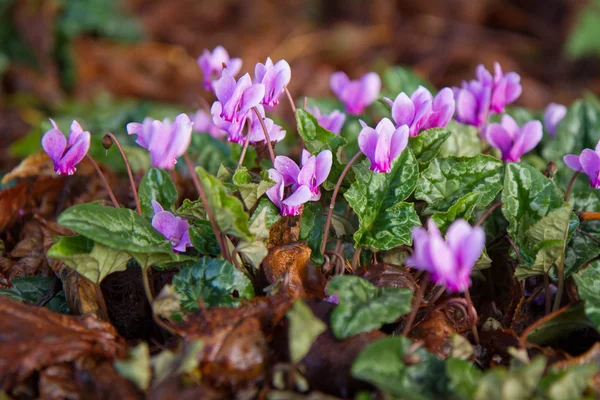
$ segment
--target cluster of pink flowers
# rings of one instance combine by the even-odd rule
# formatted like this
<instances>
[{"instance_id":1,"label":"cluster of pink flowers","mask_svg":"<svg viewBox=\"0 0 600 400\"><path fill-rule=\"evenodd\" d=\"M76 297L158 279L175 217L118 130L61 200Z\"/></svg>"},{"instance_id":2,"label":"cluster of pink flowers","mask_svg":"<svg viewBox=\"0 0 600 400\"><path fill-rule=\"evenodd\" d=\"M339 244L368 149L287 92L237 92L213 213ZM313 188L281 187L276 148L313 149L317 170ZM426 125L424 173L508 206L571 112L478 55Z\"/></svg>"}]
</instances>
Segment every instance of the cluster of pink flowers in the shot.
<instances>
[{"instance_id":1,"label":"cluster of pink flowers","mask_svg":"<svg viewBox=\"0 0 600 400\"><path fill-rule=\"evenodd\" d=\"M435 95L421 86L411 96L401 92L394 100L385 99L391 107L391 118L384 118L373 128L362 121L358 141L359 150L369 159L373 173L389 173L394 162L408 146L409 139L429 129L445 127L453 117L460 122L478 127L490 146L499 150L505 162L516 162L540 142L544 129L540 121L531 121L519 126L511 116L505 114L499 123L487 123L491 114L503 113L506 105L513 103L521 93L520 76L513 72L505 74L496 62L493 75L481 65L477 68L477 79L463 83L461 88L444 88ZM265 142L265 129L271 142L279 142L287 133L265 113L277 106L291 79L291 68L284 59L274 64L270 58L256 65L253 78L247 73L236 80L243 64L239 58L231 58L223 47L219 46L212 51L205 50L197 62L204 75L203 87L214 92L216 99L209 111L199 110L190 118L184 114L178 115L174 121L146 118L142 123L132 122L127 125L128 134L137 136L136 143L148 150L153 167L171 170L190 144L193 131L209 134L218 139L227 137L229 141L240 144ZM407 262L411 267L427 271L434 282L458 293L469 288L471 271L484 247L485 235L481 227L471 227L465 220L457 220L449 228L444 238L433 221L428 221L428 229L416 228L413 232L414 252ZM300 215L305 202L318 201L321 196L320 186L328 179L333 163L333 153L328 149L313 155L304 149L300 165L286 156L276 156L273 168L268 171L269 177L275 184L265 194L277 206L284 217ZM52 127L43 137L42 146L51 159L57 174L74 174L77 165L87 154L90 144L90 134L74 120L67 139L51 119ZM330 88L350 115L360 115L380 96L381 80L373 71L356 80L351 80L343 71L331 75ZM152 225L170 241L175 252L184 252L191 245L188 222L163 209L157 202L153 202L154 213ZM563 159L570 168L588 174L592 188L600 188L600 142L595 150L587 149L579 155L568 155ZM309 109L322 127L337 135L341 133L347 116L338 109L325 114L315 106ZM567 112L563 105L549 104L544 115L544 127L553 137Z\"/></svg>"}]
</instances>

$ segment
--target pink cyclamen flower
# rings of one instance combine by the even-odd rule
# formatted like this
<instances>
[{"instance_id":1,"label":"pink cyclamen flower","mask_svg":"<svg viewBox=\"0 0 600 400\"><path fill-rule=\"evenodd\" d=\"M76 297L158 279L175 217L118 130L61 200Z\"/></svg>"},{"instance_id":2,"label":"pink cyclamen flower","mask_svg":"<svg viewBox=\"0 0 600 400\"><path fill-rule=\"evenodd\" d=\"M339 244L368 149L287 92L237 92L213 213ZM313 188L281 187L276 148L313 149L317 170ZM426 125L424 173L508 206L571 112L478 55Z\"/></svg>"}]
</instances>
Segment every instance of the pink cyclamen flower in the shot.
<instances>
[{"instance_id":1,"label":"pink cyclamen flower","mask_svg":"<svg viewBox=\"0 0 600 400\"><path fill-rule=\"evenodd\" d=\"M510 104L516 100L520 95L522 91L522 87L520 83L520 77L516 72L511 72L504 74L498 62L494 63L494 76L482 65L478 66L476 71L477 79L469 82L463 82L462 88L453 88L456 101L456 118L459 122L479 127L486 125L489 114L494 113L500 113L504 112L505 105Z\"/></svg>"},{"instance_id":2,"label":"pink cyclamen flower","mask_svg":"<svg viewBox=\"0 0 600 400\"><path fill-rule=\"evenodd\" d=\"M546 108L544 114L544 125L546 129L551 136L555 136L557 127L567 113L567 108L563 105L554 103L550 103Z\"/></svg>"},{"instance_id":3,"label":"pink cyclamen flower","mask_svg":"<svg viewBox=\"0 0 600 400\"><path fill-rule=\"evenodd\" d=\"M482 253L485 242L485 234L482 227L472 227L465 221L459 218L448 229L444 239L433 219L428 221L428 230L422 227L415 228L412 233L415 253L406 260L407 265L417 269L429 272L431 280L438 285L445 285L450 292L463 292L468 289L471 283L470 275L473 268Z\"/></svg>"},{"instance_id":4,"label":"pink cyclamen flower","mask_svg":"<svg viewBox=\"0 0 600 400\"><path fill-rule=\"evenodd\" d=\"M221 76L223 69L223 64L225 64L227 69L232 76L235 76L241 71L242 61L240 58L230 58L227 50L220 46L216 46L212 53L207 49L205 49L197 61L198 65L202 71L204 76L204 86L206 90L211 90L213 82L217 80Z\"/></svg>"},{"instance_id":5,"label":"pink cyclamen flower","mask_svg":"<svg viewBox=\"0 0 600 400\"><path fill-rule=\"evenodd\" d=\"M277 105L280 97L291 80L291 70L289 64L284 60L280 60L274 65L271 59L267 58L265 64L257 63L255 67L255 83L259 83L265 85L265 92L261 104L272 107Z\"/></svg>"},{"instance_id":6,"label":"pink cyclamen flower","mask_svg":"<svg viewBox=\"0 0 600 400\"><path fill-rule=\"evenodd\" d=\"M257 106L258 109L268 134L270 142L279 142L285 138L286 132L282 127L274 123L272 119L265 117L264 107L260 106ZM266 142L266 138L260 120L254 112L248 114L248 120L250 128L249 130L250 138L250 143L255 143Z\"/></svg>"},{"instance_id":7,"label":"pink cyclamen flower","mask_svg":"<svg viewBox=\"0 0 600 400\"><path fill-rule=\"evenodd\" d=\"M590 178L590 186L596 189L600 189L600 142L596 145L595 150L585 148L579 156L573 154L565 155L563 159L566 165L570 168L576 171L585 173Z\"/></svg>"},{"instance_id":8,"label":"pink cyclamen flower","mask_svg":"<svg viewBox=\"0 0 600 400\"><path fill-rule=\"evenodd\" d=\"M397 128L393 124L388 118L383 118L377 125L375 129L369 127L361 120L362 129L358 137L358 144L360 149L363 154L368 157L371 163L371 170L380 173L386 173L390 171L393 160L397 158L408 145L409 129L407 125L403 125Z\"/></svg>"},{"instance_id":9,"label":"pink cyclamen flower","mask_svg":"<svg viewBox=\"0 0 600 400\"><path fill-rule=\"evenodd\" d=\"M152 226L170 241L173 247L173 251L178 252L185 252L186 248L192 246L189 234L189 225L187 221L164 210L160 204L152 199L152 203L154 214L152 221Z\"/></svg>"},{"instance_id":10,"label":"pink cyclamen flower","mask_svg":"<svg viewBox=\"0 0 600 400\"><path fill-rule=\"evenodd\" d=\"M339 135L346 119L346 115L338 110L334 110L328 114L324 114L316 107L309 107L308 110L317 120L320 126L324 128L337 135Z\"/></svg>"},{"instance_id":11,"label":"pink cyclamen flower","mask_svg":"<svg viewBox=\"0 0 600 400\"><path fill-rule=\"evenodd\" d=\"M50 119L53 128L46 132L42 139L42 147L54 164L54 169L57 174L63 174L72 175L76 170L76 166L86 155L90 146L90 132L84 131L77 121L72 122L68 139L64 135L59 129L54 121Z\"/></svg>"},{"instance_id":12,"label":"pink cyclamen flower","mask_svg":"<svg viewBox=\"0 0 600 400\"><path fill-rule=\"evenodd\" d=\"M223 73L220 79L214 83L215 94L222 107L220 113L220 117L226 121L235 122L243 120L251 108L260 104L265 94L265 86L262 84L253 84L249 74L245 74L237 82L227 70L223 70Z\"/></svg>"},{"instance_id":13,"label":"pink cyclamen flower","mask_svg":"<svg viewBox=\"0 0 600 400\"><path fill-rule=\"evenodd\" d=\"M191 141L192 123L186 114L181 114L176 117L174 123L167 119L160 121L149 118L144 119L143 123L129 123L127 126L127 131L129 135L136 134L137 138L136 143L148 150L150 154L152 166L162 169L173 169L177 159L185 153Z\"/></svg>"},{"instance_id":14,"label":"pink cyclamen flower","mask_svg":"<svg viewBox=\"0 0 600 400\"><path fill-rule=\"evenodd\" d=\"M199 133L207 133L214 138L219 139L223 137L227 136L227 132L219 128L213 121L211 114L210 114L204 110L200 109L192 116L193 126L193 131Z\"/></svg>"},{"instance_id":15,"label":"pink cyclamen flower","mask_svg":"<svg viewBox=\"0 0 600 400\"><path fill-rule=\"evenodd\" d=\"M301 168L292 160L284 156L279 156L275 158L274 169L269 169L269 176L271 180L275 181L275 186L271 187L266 193L270 200L281 209L280 211L283 216L292 215L299 215L301 207L306 202L319 200L321 195L319 187L327 178L330 172L332 163L332 154L330 150L325 150L315 156L307 152L303 153L303 164ZM292 194L288 197L284 199L285 187L291 186Z\"/></svg>"},{"instance_id":16,"label":"pink cyclamen flower","mask_svg":"<svg viewBox=\"0 0 600 400\"><path fill-rule=\"evenodd\" d=\"M453 116L455 109L455 104L454 95L451 88L444 88L434 98L428 90L421 85L409 98L405 93L400 93L393 102L386 97L386 101L392 106L392 116L397 126L406 125L409 127L409 132L410 136L417 136L420 131L435 128L445 127Z\"/></svg>"},{"instance_id":17,"label":"pink cyclamen flower","mask_svg":"<svg viewBox=\"0 0 600 400\"><path fill-rule=\"evenodd\" d=\"M335 95L345 106L348 112L353 115L358 115L362 113L366 107L373 103L379 95L381 87L381 81L378 75L374 72L368 73L359 80L351 81L347 75L343 72L335 72L330 79L330 88Z\"/></svg>"},{"instance_id":18,"label":"pink cyclamen flower","mask_svg":"<svg viewBox=\"0 0 600 400\"><path fill-rule=\"evenodd\" d=\"M535 148L542 138L543 134L543 130L541 122L537 121L530 121L519 127L514 119L508 115L504 115L500 124L496 123L491 124L487 127L486 136L488 143L493 147L499 149L502 153L502 160L508 162L516 162L520 161L521 156Z\"/></svg>"}]
</instances>

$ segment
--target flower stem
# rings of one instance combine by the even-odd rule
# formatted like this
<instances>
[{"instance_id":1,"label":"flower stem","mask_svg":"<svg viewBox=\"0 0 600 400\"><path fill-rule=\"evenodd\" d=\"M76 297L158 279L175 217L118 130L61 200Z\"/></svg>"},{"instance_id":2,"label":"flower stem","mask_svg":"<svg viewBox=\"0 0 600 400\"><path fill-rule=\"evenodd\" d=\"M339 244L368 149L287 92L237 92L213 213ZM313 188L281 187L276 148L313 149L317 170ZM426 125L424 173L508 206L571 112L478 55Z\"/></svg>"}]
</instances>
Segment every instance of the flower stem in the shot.
<instances>
[{"instance_id":1,"label":"flower stem","mask_svg":"<svg viewBox=\"0 0 600 400\"><path fill-rule=\"evenodd\" d=\"M250 138L250 132L247 132L246 138L243 146L242 150L237 166L238 170L241 167L245 158L246 153L249 146Z\"/></svg>"},{"instance_id":2,"label":"flower stem","mask_svg":"<svg viewBox=\"0 0 600 400\"><path fill-rule=\"evenodd\" d=\"M141 268L142 278L143 285L146 296L151 306L153 302L154 298L150 284L148 270L151 266L146 267L148 268Z\"/></svg>"},{"instance_id":3,"label":"flower stem","mask_svg":"<svg viewBox=\"0 0 600 400\"><path fill-rule=\"evenodd\" d=\"M416 294L414 299L414 303L410 315L409 313L408 319L403 329L402 334L403 336L407 336L411 329L417 313L422 302L424 295L426 289L429 283L429 273L426 272L421 279L421 283L419 289Z\"/></svg>"},{"instance_id":4,"label":"flower stem","mask_svg":"<svg viewBox=\"0 0 600 400\"><path fill-rule=\"evenodd\" d=\"M88 154L86 154L87 159L90 161L96 171L106 190L115 208L120 208L120 207L116 198L105 176L93 158Z\"/></svg>"},{"instance_id":5,"label":"flower stem","mask_svg":"<svg viewBox=\"0 0 600 400\"><path fill-rule=\"evenodd\" d=\"M477 322L476 311L473 305L471 298L469 289L467 287L467 289L464 294L468 304L469 309L470 309L475 312L473 313L475 316L473 319L472 325L471 327L474 338L476 344L480 344L479 335L477 329Z\"/></svg>"},{"instance_id":6,"label":"flower stem","mask_svg":"<svg viewBox=\"0 0 600 400\"><path fill-rule=\"evenodd\" d=\"M566 201L568 200L574 183L576 179L580 172L576 171L573 175L569 182L565 195L564 200Z\"/></svg>"},{"instance_id":7,"label":"flower stem","mask_svg":"<svg viewBox=\"0 0 600 400\"><path fill-rule=\"evenodd\" d=\"M545 295L545 315L546 315L550 314L551 310L551 297L549 279L547 272L543 276L544 289Z\"/></svg>"},{"instance_id":8,"label":"flower stem","mask_svg":"<svg viewBox=\"0 0 600 400\"><path fill-rule=\"evenodd\" d=\"M481 226L483 223L495 209L501 206L502 206L503 203L500 201L492 205L481 217L475 225L475 227Z\"/></svg>"},{"instance_id":9,"label":"flower stem","mask_svg":"<svg viewBox=\"0 0 600 400\"><path fill-rule=\"evenodd\" d=\"M290 104L292 110L296 115L296 107L295 105L292 97L291 94L286 86L284 89L285 91Z\"/></svg>"},{"instance_id":10,"label":"flower stem","mask_svg":"<svg viewBox=\"0 0 600 400\"><path fill-rule=\"evenodd\" d=\"M322 254L325 252L326 246L327 244L332 217L335 205L335 201L340 188L342 182L350 168L356 161L362 153L358 152L346 165L338 179L331 198L329 209L324 229L323 238L320 249Z\"/></svg>"},{"instance_id":11,"label":"flower stem","mask_svg":"<svg viewBox=\"0 0 600 400\"><path fill-rule=\"evenodd\" d=\"M142 215L141 205L139 199L132 171L130 165L126 156L122 148L122 147L117 139L113 134L109 132L105 135L105 139L107 136L117 147L124 161L129 178L132 189L132 191L136 205L137 212Z\"/></svg>"},{"instance_id":12,"label":"flower stem","mask_svg":"<svg viewBox=\"0 0 600 400\"><path fill-rule=\"evenodd\" d=\"M268 133L267 129L264 123L263 118L260 114L260 113L256 107L252 107L252 109L259 121L263 130L267 144L269 152L269 153L272 163L274 163L274 152Z\"/></svg>"},{"instance_id":13,"label":"flower stem","mask_svg":"<svg viewBox=\"0 0 600 400\"><path fill-rule=\"evenodd\" d=\"M207 217L210 223L214 233L217 239L222 254L226 261L230 260L229 256L228 249L221 236L221 233L210 208L209 203L207 199L206 194L198 177L198 175L194 168L193 164L187 152L182 155L191 176L195 187L205 209Z\"/></svg>"}]
</instances>

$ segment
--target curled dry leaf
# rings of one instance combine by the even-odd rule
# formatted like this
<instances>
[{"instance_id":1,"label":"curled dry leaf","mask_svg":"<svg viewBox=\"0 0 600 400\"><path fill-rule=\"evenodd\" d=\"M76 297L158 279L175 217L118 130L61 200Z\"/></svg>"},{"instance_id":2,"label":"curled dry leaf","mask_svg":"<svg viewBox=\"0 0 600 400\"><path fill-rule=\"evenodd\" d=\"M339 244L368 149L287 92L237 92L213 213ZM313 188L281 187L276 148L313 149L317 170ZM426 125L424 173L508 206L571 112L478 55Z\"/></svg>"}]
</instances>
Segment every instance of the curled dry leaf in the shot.
<instances>
[{"instance_id":1,"label":"curled dry leaf","mask_svg":"<svg viewBox=\"0 0 600 400\"><path fill-rule=\"evenodd\" d=\"M5 391L9 391L34 373L50 366L90 357L97 359L112 360L126 356L126 343L111 325L98 320L94 316L74 317L55 313L48 310L23 304L6 298L0 297L0 331L0 387Z\"/></svg>"},{"instance_id":2,"label":"curled dry leaf","mask_svg":"<svg viewBox=\"0 0 600 400\"><path fill-rule=\"evenodd\" d=\"M326 284L326 280L320 270L313 266L310 262L311 251L309 247L301 243L294 243L275 247L270 249L268 254L262 264L263 271L268 281L272 284L283 276L284 288L285 292L290 295L296 297L312 297L323 298Z\"/></svg>"},{"instance_id":3,"label":"curled dry leaf","mask_svg":"<svg viewBox=\"0 0 600 400\"><path fill-rule=\"evenodd\" d=\"M284 295L270 297L258 297L244 303L238 308L219 308L201 309L196 313L188 316L186 321L173 327L174 331L188 341L195 340L201 340L204 346L200 354L200 368L203 375L210 381L222 385L238 386L263 379L268 355L267 344L277 323L283 318L293 302L291 298Z\"/></svg>"},{"instance_id":4,"label":"curled dry leaf","mask_svg":"<svg viewBox=\"0 0 600 400\"><path fill-rule=\"evenodd\" d=\"M453 348L452 334L456 333L456 329L443 310L436 309L427 315L424 320L411 330L410 339L423 341L425 348L436 356L441 359L445 359L449 357Z\"/></svg>"}]
</instances>

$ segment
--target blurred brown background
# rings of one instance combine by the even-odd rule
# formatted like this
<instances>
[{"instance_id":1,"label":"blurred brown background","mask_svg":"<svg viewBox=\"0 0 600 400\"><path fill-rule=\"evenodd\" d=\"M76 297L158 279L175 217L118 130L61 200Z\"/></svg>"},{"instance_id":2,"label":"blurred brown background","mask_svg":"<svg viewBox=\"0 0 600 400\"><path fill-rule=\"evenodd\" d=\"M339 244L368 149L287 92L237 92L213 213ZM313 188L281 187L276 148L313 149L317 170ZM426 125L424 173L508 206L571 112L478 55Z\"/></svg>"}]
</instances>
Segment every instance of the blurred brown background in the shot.
<instances>
[{"instance_id":1,"label":"blurred brown background","mask_svg":"<svg viewBox=\"0 0 600 400\"><path fill-rule=\"evenodd\" d=\"M292 67L291 93L295 96L329 94L328 81L331 72L341 69L353 77L386 64L406 64L438 86L457 85L463 80L473 78L476 65L483 62L489 69L497 59L506 71L518 71L522 76L524 91L517 104L540 109L551 101L568 103L585 90L600 91L598 64L592 50L578 51L582 38L594 36L585 32L573 40L573 34L582 24L580 15L595 10L596 5L586 1L562 0L342 0L255 0L89 0L1 0L0 5L0 25L11 26L8 38L0 39L5 54L0 97L0 144L5 146L28 131L32 123L23 104L34 102L37 108L48 111L68 98L90 99L99 91L107 91L118 97L133 97L193 106L200 105L199 96L211 97L201 89L201 76L195 60L202 50L221 44L234 56L243 57L245 71L252 71L254 63L268 57L288 59ZM29 63L13 56L10 42L14 38L30 52Z\"/></svg>"}]
</instances>

